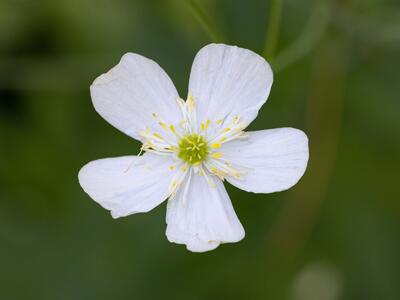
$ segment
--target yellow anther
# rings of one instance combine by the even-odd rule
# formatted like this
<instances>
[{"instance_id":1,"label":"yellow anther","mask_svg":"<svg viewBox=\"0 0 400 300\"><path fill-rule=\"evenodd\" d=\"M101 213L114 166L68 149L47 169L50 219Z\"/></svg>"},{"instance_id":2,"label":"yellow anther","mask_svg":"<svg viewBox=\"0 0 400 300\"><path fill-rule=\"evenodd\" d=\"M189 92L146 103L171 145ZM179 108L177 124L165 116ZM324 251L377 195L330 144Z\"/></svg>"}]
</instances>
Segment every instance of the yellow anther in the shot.
<instances>
[{"instance_id":1,"label":"yellow anther","mask_svg":"<svg viewBox=\"0 0 400 300\"><path fill-rule=\"evenodd\" d=\"M235 171L234 173L233 171L234 177L239 178L241 178L241 173L237 171Z\"/></svg>"},{"instance_id":2,"label":"yellow anther","mask_svg":"<svg viewBox=\"0 0 400 300\"><path fill-rule=\"evenodd\" d=\"M169 125L171 126L169 127L171 131L171 132L175 133L175 127L173 125Z\"/></svg>"},{"instance_id":3,"label":"yellow anther","mask_svg":"<svg viewBox=\"0 0 400 300\"><path fill-rule=\"evenodd\" d=\"M185 172L187 171L187 166L185 165L183 165L181 169L184 173Z\"/></svg>"},{"instance_id":4,"label":"yellow anther","mask_svg":"<svg viewBox=\"0 0 400 300\"><path fill-rule=\"evenodd\" d=\"M211 121L209 120L211 119L207 119L205 123L201 123L200 128L201 126L201 130L206 130L209 126Z\"/></svg>"},{"instance_id":5,"label":"yellow anther","mask_svg":"<svg viewBox=\"0 0 400 300\"><path fill-rule=\"evenodd\" d=\"M195 101L191 93L190 92L187 99L187 103L190 109L194 109L195 105Z\"/></svg>"},{"instance_id":6,"label":"yellow anther","mask_svg":"<svg viewBox=\"0 0 400 300\"><path fill-rule=\"evenodd\" d=\"M222 124L223 120L222 119L218 119L220 120L217 120L217 124L219 125Z\"/></svg>"},{"instance_id":7,"label":"yellow anther","mask_svg":"<svg viewBox=\"0 0 400 300\"><path fill-rule=\"evenodd\" d=\"M224 129L224 132L228 132L232 129L228 127Z\"/></svg>"},{"instance_id":8,"label":"yellow anther","mask_svg":"<svg viewBox=\"0 0 400 300\"><path fill-rule=\"evenodd\" d=\"M211 155L212 158L216 158L217 159L222 157L222 153L220 152L216 152Z\"/></svg>"},{"instance_id":9,"label":"yellow anther","mask_svg":"<svg viewBox=\"0 0 400 300\"><path fill-rule=\"evenodd\" d=\"M167 125L165 123L161 122L159 122L159 124L162 128L167 129Z\"/></svg>"},{"instance_id":10,"label":"yellow anther","mask_svg":"<svg viewBox=\"0 0 400 300\"><path fill-rule=\"evenodd\" d=\"M157 133L154 133L153 136L161 140L163 140L163 137Z\"/></svg>"},{"instance_id":11,"label":"yellow anther","mask_svg":"<svg viewBox=\"0 0 400 300\"><path fill-rule=\"evenodd\" d=\"M213 143L212 145L211 143L211 148L212 148L216 149L221 147L221 144L219 143Z\"/></svg>"},{"instance_id":12,"label":"yellow anther","mask_svg":"<svg viewBox=\"0 0 400 300\"><path fill-rule=\"evenodd\" d=\"M174 166L171 165L169 168L171 171L174 170Z\"/></svg>"},{"instance_id":13,"label":"yellow anther","mask_svg":"<svg viewBox=\"0 0 400 300\"><path fill-rule=\"evenodd\" d=\"M145 147L149 147L154 148L155 146L151 141L147 141Z\"/></svg>"},{"instance_id":14,"label":"yellow anther","mask_svg":"<svg viewBox=\"0 0 400 300\"><path fill-rule=\"evenodd\" d=\"M226 175L223 171L219 169L214 166L213 165L210 169L211 173L212 173L218 177L222 180L224 180L224 176Z\"/></svg>"},{"instance_id":15,"label":"yellow anther","mask_svg":"<svg viewBox=\"0 0 400 300\"><path fill-rule=\"evenodd\" d=\"M239 132L243 130L243 129L246 127L242 125L240 126L239 126L235 128L235 132Z\"/></svg>"},{"instance_id":16,"label":"yellow anther","mask_svg":"<svg viewBox=\"0 0 400 300\"><path fill-rule=\"evenodd\" d=\"M222 137L220 140L221 143L225 142L227 139L226 137Z\"/></svg>"},{"instance_id":17,"label":"yellow anther","mask_svg":"<svg viewBox=\"0 0 400 300\"><path fill-rule=\"evenodd\" d=\"M213 173L219 173L219 170L215 167L214 166L210 168L210 171Z\"/></svg>"}]
</instances>

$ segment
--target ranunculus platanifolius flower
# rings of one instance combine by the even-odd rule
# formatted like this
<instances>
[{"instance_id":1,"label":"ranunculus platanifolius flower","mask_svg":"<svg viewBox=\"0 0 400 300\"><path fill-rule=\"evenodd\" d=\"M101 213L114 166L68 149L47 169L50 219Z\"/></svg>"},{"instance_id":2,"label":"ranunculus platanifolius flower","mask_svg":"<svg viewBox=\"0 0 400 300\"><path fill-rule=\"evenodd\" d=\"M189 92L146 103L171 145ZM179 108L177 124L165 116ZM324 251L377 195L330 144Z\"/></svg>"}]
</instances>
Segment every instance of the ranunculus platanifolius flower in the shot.
<instances>
[{"instance_id":1,"label":"ranunculus platanifolius flower","mask_svg":"<svg viewBox=\"0 0 400 300\"><path fill-rule=\"evenodd\" d=\"M260 56L249 50L222 44L211 44L202 48L196 56L191 69L187 100L182 100L169 77L157 63L138 54L128 53L124 55L118 65L96 79L90 88L92 100L96 111L108 122L129 136L141 142L143 155L133 155L95 160L85 165L79 172L79 184L92 199L111 212L114 218L149 211L168 199L166 221L167 225L166 234L170 242L185 244L189 251L202 252L214 249L222 243L233 243L243 239L245 232L236 214L223 184L224 180L245 191L257 193L269 193L285 190L296 184L305 171L308 160L308 139L301 130L290 128L283 128L255 131L245 131L246 127L255 119L260 108L267 100L273 80L273 75L269 64Z\"/></svg>"}]
</instances>

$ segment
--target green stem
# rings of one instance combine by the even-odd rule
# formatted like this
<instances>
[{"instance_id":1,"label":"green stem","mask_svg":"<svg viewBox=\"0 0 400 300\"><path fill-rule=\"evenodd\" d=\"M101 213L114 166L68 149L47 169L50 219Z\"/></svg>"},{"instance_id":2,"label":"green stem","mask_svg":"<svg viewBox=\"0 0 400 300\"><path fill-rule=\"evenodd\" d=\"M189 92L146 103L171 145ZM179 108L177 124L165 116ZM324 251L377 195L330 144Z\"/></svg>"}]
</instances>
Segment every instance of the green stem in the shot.
<instances>
[{"instance_id":1,"label":"green stem","mask_svg":"<svg viewBox=\"0 0 400 300\"><path fill-rule=\"evenodd\" d=\"M279 53L274 60L273 64L273 68L276 73L299 60L308 54L313 48L323 37L328 27L331 18L332 0L322 0L317 2L311 12L310 17L303 31L293 43Z\"/></svg>"},{"instance_id":2,"label":"green stem","mask_svg":"<svg viewBox=\"0 0 400 300\"><path fill-rule=\"evenodd\" d=\"M211 23L209 18L206 14L201 8L196 1L197 0L188 0L187 2L193 14L204 30L208 35L213 42L222 42L223 40L221 35L210 26Z\"/></svg>"},{"instance_id":3,"label":"green stem","mask_svg":"<svg viewBox=\"0 0 400 300\"><path fill-rule=\"evenodd\" d=\"M271 4L269 20L267 32L265 41L264 50L264 56L270 61L272 61L274 57L277 46L281 20L282 13L283 7L283 0L272 0L272 4Z\"/></svg>"}]
</instances>

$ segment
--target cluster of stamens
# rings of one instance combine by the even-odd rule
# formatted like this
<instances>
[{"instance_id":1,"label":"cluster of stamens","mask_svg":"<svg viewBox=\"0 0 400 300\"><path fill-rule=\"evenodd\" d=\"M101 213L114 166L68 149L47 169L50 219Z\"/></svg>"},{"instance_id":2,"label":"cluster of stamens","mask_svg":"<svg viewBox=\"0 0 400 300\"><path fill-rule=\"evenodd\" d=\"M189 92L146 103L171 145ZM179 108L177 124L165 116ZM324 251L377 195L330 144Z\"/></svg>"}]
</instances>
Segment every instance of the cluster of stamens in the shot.
<instances>
[{"instance_id":1,"label":"cluster of stamens","mask_svg":"<svg viewBox=\"0 0 400 300\"><path fill-rule=\"evenodd\" d=\"M218 151L222 144L245 136L243 130L245 126L238 116L234 116L230 121L219 119L215 121L207 120L197 125L197 118L195 108L195 101L190 94L186 102L179 98L177 100L182 112L183 117L181 121L175 124L169 124L165 122L155 112L152 115L158 125L160 130L153 128L142 131L140 134L144 139L142 150L160 155L165 155L174 157L177 163L168 167L172 170L179 166L183 172L177 173L171 183L171 194L173 195L184 180L186 172L190 168L200 176L206 176L207 180L212 187L214 184L212 178L206 173L211 174L223 180L227 176L231 176L240 179L244 172L236 169L230 162L223 158L223 153Z\"/></svg>"}]
</instances>

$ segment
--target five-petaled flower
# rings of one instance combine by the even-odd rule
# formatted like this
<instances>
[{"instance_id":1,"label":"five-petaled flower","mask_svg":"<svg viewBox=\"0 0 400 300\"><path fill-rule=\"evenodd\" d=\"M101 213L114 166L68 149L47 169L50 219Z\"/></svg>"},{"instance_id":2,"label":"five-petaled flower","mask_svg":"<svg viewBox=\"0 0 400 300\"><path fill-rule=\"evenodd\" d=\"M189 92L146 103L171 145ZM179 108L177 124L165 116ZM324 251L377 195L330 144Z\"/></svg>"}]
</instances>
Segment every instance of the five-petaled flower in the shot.
<instances>
[{"instance_id":1,"label":"five-petaled flower","mask_svg":"<svg viewBox=\"0 0 400 300\"><path fill-rule=\"evenodd\" d=\"M273 80L271 68L262 57L249 50L221 44L210 44L201 49L196 56L191 70L187 101L181 99L168 75L154 61L133 53L125 54L118 65L96 79L90 89L94 107L101 116L118 129L142 143L143 155L100 159L89 163L80 170L79 181L84 190L103 207L111 211L112 216L116 218L149 211L167 199L166 234L170 242L185 244L190 251L202 252L214 249L222 243L239 242L245 235L244 230L236 215L223 184L224 180L245 191L257 193L269 193L285 190L296 184L305 171L308 159L308 139L302 131L291 128L284 128L247 132L243 131L256 117L260 108L267 100Z\"/></svg>"}]
</instances>

